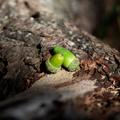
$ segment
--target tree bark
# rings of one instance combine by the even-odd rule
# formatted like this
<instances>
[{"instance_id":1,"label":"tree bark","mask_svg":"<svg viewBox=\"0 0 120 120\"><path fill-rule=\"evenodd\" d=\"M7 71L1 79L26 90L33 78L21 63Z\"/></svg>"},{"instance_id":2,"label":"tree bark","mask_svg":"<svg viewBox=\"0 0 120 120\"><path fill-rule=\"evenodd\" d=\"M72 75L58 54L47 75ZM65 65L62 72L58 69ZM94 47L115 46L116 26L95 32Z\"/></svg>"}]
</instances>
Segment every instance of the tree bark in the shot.
<instances>
[{"instance_id":1,"label":"tree bark","mask_svg":"<svg viewBox=\"0 0 120 120\"><path fill-rule=\"evenodd\" d=\"M17 97L20 96L30 95L34 93L47 93L49 89L51 93L53 91L62 96L56 100L63 102L71 100L73 104L71 109L73 113L73 106L75 107L76 111L82 113L84 110L85 116L95 119L106 119L115 114L119 112L120 104L119 102L120 98L120 53L116 50L105 44L93 36L83 30L79 30L72 24L67 20L58 19L51 13L47 7L43 7L40 1L24 0L10 0L0 0L0 7L1 9L0 14L1 18L0 19L0 99L3 100L11 97L17 94ZM80 70L73 72L69 72L63 69L55 74L48 74L45 69L44 63L47 58L51 55L50 51L52 47L57 44L64 47L70 50L79 58L80 62ZM67 107L72 105L63 104L65 112ZM102 116L100 118L94 113L96 113ZM105 110L106 114L102 114ZM49 101L53 102L53 99ZM56 108L59 109L59 107Z\"/></svg>"}]
</instances>

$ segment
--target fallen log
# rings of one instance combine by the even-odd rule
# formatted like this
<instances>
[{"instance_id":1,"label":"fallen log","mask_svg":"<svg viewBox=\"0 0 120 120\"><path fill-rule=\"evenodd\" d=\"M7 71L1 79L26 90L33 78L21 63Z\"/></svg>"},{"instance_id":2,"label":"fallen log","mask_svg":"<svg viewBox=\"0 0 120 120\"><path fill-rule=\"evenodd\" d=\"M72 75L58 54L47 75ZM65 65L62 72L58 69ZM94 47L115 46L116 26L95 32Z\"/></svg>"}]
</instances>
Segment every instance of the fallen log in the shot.
<instances>
[{"instance_id":1,"label":"fallen log","mask_svg":"<svg viewBox=\"0 0 120 120\"><path fill-rule=\"evenodd\" d=\"M99 40L88 33L82 30L78 30L75 26L67 21L61 19L57 19L53 16L49 12L36 7L36 2L22 1L18 0L18 4L14 1L6 1L1 1L1 11L0 15L2 16L0 19L0 100L8 99L9 104L13 103L17 100L19 104L19 98L26 101L27 98L22 97L28 95L30 100L33 94L44 94L47 96L49 96L49 91L61 96L62 97L57 98L57 101L62 102L63 107L68 101L72 101L73 106L69 109L73 111L73 107L75 107L76 111L80 113L84 111L90 118L99 119L108 117L114 113L118 113L120 106L119 100L120 100L119 93L120 95L120 53L116 50L105 44ZM59 45L64 47L68 49L74 53L78 57L80 61L80 70L73 72L68 71L63 69L55 74L47 74L44 63L47 58L51 55L51 50L54 45ZM9 105L5 102L1 103L1 111L6 105L4 112L6 117L6 110L9 109ZM12 98L14 96L13 102L7 98ZM95 117L95 113L99 114L101 118L97 115ZM64 110L66 110L67 105L65 105ZM34 99L41 99L42 95L41 97ZM105 110L106 114L102 114ZM52 102L55 100L51 100L51 104ZM59 110L59 107L55 108ZM20 12L24 10L25 12ZM50 99L48 97L45 99ZM44 103L44 100L41 101ZM27 114L30 115L30 112ZM28 107L27 105L24 107Z\"/></svg>"}]
</instances>

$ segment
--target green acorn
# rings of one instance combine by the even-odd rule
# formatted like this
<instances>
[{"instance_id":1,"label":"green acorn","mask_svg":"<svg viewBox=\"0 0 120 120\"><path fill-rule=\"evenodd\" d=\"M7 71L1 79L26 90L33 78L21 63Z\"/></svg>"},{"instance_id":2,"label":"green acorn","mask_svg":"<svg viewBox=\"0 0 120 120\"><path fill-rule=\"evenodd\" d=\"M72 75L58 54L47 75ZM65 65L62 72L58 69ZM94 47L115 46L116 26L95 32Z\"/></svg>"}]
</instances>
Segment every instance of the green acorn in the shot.
<instances>
[{"instance_id":1,"label":"green acorn","mask_svg":"<svg viewBox=\"0 0 120 120\"><path fill-rule=\"evenodd\" d=\"M62 54L58 53L59 54L56 54L49 58L45 63L46 67L49 72L54 73L58 72L60 70L64 60L64 56L63 58Z\"/></svg>"},{"instance_id":2,"label":"green acorn","mask_svg":"<svg viewBox=\"0 0 120 120\"><path fill-rule=\"evenodd\" d=\"M64 60L62 66L69 70L70 71L74 71L78 69L79 69L79 67L80 63L78 58L76 58L74 54L70 51L62 47L58 46L57 46L53 48L53 53L56 54L62 54L64 58Z\"/></svg>"}]
</instances>

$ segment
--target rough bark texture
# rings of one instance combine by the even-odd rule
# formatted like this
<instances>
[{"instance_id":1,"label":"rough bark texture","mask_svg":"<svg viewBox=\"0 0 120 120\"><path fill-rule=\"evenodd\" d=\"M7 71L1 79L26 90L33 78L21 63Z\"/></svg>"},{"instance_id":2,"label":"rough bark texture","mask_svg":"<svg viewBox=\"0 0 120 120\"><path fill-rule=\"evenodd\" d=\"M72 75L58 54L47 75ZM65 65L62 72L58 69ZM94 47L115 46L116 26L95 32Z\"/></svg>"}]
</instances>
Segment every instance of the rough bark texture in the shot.
<instances>
[{"instance_id":1,"label":"rough bark texture","mask_svg":"<svg viewBox=\"0 0 120 120\"><path fill-rule=\"evenodd\" d=\"M10 100L1 104L0 110L5 114L0 114L0 117L5 117L10 116L9 111L13 110L13 114L11 111L11 117L19 117L14 114L17 109L21 110L21 119L29 120L33 119L37 119L36 116L39 118L45 119L46 117L51 120L58 119L61 115L61 119L101 119L109 119L116 120L120 119L120 102L120 53L116 50L111 48L107 45L101 42L86 32L77 30L77 28L72 25L67 21L59 20L49 13L48 10L43 7L40 7L41 3L36 1L35 2L27 0L26 1L22 0L10 0L1 1L0 2L1 9L0 14L0 80L0 99L3 100L14 95L18 94L13 101ZM50 51L52 47L57 44L63 46L72 51L79 58L80 62L80 70L73 72L69 72L63 69L56 74L49 74L45 71L44 62L50 55ZM41 113L42 111L37 112L35 115L30 113L34 113L37 109L41 110L40 105L47 106L44 111L45 113L42 117ZM27 107L32 104L34 104L34 101L36 101L35 108L33 107L32 111L28 111ZM25 115L22 108L23 107L19 108L19 103L22 104L24 109L28 112ZM49 92L53 94L53 99L47 100L50 96ZM32 97L33 93L38 94L40 93L40 96L38 95ZM16 103L16 107L12 108L11 104L15 104ZM41 99L44 93L45 99ZM25 90L27 90L23 93L17 94ZM56 98L56 94L61 96ZM23 97L27 95L31 97ZM26 106L26 102L29 103ZM52 114L51 111L55 111Z\"/></svg>"}]
</instances>

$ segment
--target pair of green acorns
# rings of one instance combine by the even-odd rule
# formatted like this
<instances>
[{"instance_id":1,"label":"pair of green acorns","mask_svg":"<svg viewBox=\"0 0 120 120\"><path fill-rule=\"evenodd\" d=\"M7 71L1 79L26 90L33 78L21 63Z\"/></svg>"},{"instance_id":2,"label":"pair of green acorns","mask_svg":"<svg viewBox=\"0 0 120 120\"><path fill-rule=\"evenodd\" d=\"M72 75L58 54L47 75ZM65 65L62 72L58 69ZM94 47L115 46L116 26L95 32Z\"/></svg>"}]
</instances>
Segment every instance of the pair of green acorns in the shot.
<instances>
[{"instance_id":1,"label":"pair of green acorns","mask_svg":"<svg viewBox=\"0 0 120 120\"><path fill-rule=\"evenodd\" d=\"M50 73L55 73L59 71L61 68L62 67L63 67L69 71L74 71L78 69L79 69L79 67L80 63L78 58L76 58L74 54L70 51L64 48L59 46L55 46L54 48L53 46L53 53L54 55L47 59L45 63L47 71L52 72Z\"/></svg>"}]
</instances>

